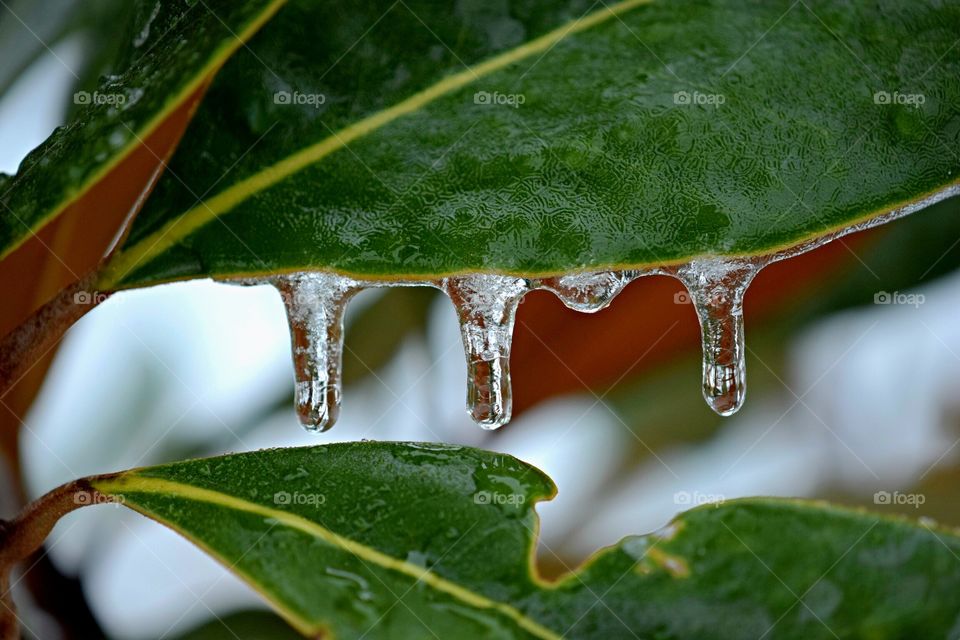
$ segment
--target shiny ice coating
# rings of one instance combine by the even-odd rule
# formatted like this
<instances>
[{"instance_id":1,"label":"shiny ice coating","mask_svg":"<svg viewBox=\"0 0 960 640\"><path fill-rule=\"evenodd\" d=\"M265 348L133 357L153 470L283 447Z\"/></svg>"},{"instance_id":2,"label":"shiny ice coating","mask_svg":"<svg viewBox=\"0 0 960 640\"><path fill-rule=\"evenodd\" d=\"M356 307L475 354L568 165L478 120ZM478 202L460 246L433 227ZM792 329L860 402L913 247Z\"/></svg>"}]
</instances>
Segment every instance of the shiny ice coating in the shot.
<instances>
[{"instance_id":1,"label":"shiny ice coating","mask_svg":"<svg viewBox=\"0 0 960 640\"><path fill-rule=\"evenodd\" d=\"M320 432L328 430L338 419L341 397L341 378L343 339L343 319L347 301L360 290L359 283L335 274L317 273L300 273L275 277L273 284L280 292L286 307L290 329L295 375L295 401L298 418L307 430Z\"/></svg>"},{"instance_id":2,"label":"shiny ice coating","mask_svg":"<svg viewBox=\"0 0 960 640\"><path fill-rule=\"evenodd\" d=\"M533 287L552 291L569 308L580 312L593 313L606 308L617 294L634 279L642 275L656 272L659 270L645 271L624 270L626 271L609 271L578 273L532 281Z\"/></svg>"},{"instance_id":3,"label":"shiny ice coating","mask_svg":"<svg viewBox=\"0 0 960 640\"><path fill-rule=\"evenodd\" d=\"M509 421L511 413L509 360L516 309L523 295L534 288L554 292L568 308L591 314L606 307L629 282L646 275L661 274L672 276L684 282L701 324L703 349L703 394L710 407L723 416L734 414L744 403L745 390L743 298L754 276L766 265L810 251L835 239L903 217L946 198L960 194L960 185L953 186L873 218L851 225L770 254L748 258L703 257L678 265L631 270L604 270L530 279L494 274L461 275L435 280L357 280L331 273L304 272L262 279L226 278L226 282L249 285L272 283L280 292L286 304L292 338L296 380L296 411L307 430L324 431L332 426L339 414L344 312L348 300L363 288L398 286L434 286L446 292L457 308L468 366L467 411L482 428L495 429Z\"/></svg>"},{"instance_id":4,"label":"shiny ice coating","mask_svg":"<svg viewBox=\"0 0 960 640\"><path fill-rule=\"evenodd\" d=\"M743 299L748 286L760 268L758 263L747 260L696 260L673 269L671 274L681 280L687 289L701 326L703 363L702 368L702 392L707 404L720 416L729 416L740 409L744 401L746 389L744 323L743 316Z\"/></svg>"},{"instance_id":5,"label":"shiny ice coating","mask_svg":"<svg viewBox=\"0 0 960 640\"><path fill-rule=\"evenodd\" d=\"M440 287L452 300L458 315L467 363L467 388L466 409L473 420L484 429L497 429L511 420L512 400L509 367L509 360L516 310L522 297L529 289L527 280L509 276L477 274L447 278L440 282Z\"/></svg>"},{"instance_id":6,"label":"shiny ice coating","mask_svg":"<svg viewBox=\"0 0 960 640\"><path fill-rule=\"evenodd\" d=\"M960 193L960 185L953 185L864 221L841 228L769 254L747 258L700 257L683 264L640 269L586 271L528 280L513 276L475 274L445 278L440 280L359 281L332 274L306 273L271 280L281 289L307 292L301 307L291 295L285 295L294 343L297 378L298 413L309 429L322 430L332 425L338 411L344 304L355 293L365 287L400 286L435 286L449 294L458 311L468 364L468 412L483 428L496 428L508 422L511 412L509 357L516 308L525 292L538 288L553 292L571 309L590 313L602 310L632 281L645 275L664 274L678 278L685 284L700 321L703 347L703 394L709 406L723 416L734 414L744 403L745 389L743 299L752 278L765 266L810 251L840 237L890 222Z\"/></svg>"},{"instance_id":7,"label":"shiny ice coating","mask_svg":"<svg viewBox=\"0 0 960 640\"><path fill-rule=\"evenodd\" d=\"M731 415L741 407L745 396L744 341L742 303L747 286L766 261L701 259L678 266L640 270L588 272L538 279L491 274L472 274L431 281L362 281L331 273L304 272L273 277L269 280L280 292L287 310L293 351L297 413L305 429L324 432L335 423L340 409L344 311L348 300L364 288L391 286L434 286L445 292L454 304L458 316L467 364L467 414L484 429L497 429L510 421L512 406L509 361L516 310L524 294L533 289L551 290L570 309L590 313L604 309L630 282L645 275L662 274L673 276L684 282L701 323L703 348L703 394L709 406L722 416Z\"/></svg>"}]
</instances>

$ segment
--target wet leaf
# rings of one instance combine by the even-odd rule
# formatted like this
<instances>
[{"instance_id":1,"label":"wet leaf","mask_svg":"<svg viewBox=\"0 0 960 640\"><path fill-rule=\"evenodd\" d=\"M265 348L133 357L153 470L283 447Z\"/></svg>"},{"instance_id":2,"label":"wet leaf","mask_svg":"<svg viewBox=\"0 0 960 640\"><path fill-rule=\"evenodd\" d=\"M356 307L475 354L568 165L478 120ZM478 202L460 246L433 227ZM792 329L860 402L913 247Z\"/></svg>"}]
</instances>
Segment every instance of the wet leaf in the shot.
<instances>
[{"instance_id":1,"label":"wet leaf","mask_svg":"<svg viewBox=\"0 0 960 640\"><path fill-rule=\"evenodd\" d=\"M173 113L194 95L231 54L280 7L284 0L245 0L241 2L192 2L177 0L147 5L158 9L150 13L129 49L130 64L118 76L105 78L94 92L82 91L74 95L74 101L85 104L70 124L55 131L50 138L26 157L16 175L0 181L0 257L5 257L105 178Z\"/></svg>"},{"instance_id":2,"label":"wet leaf","mask_svg":"<svg viewBox=\"0 0 960 640\"><path fill-rule=\"evenodd\" d=\"M566 309L555 297L542 293L528 296L519 308L511 358L515 416L542 401L558 395L587 391L604 397L630 425L646 430L655 416L667 436L681 432L701 419L715 425L715 417L700 406L689 402L699 364L693 357L681 371L665 371L679 358L695 355L700 338L693 306L684 302L683 290L669 278L643 278L629 285L606 311L588 316ZM924 212L824 246L796 258L768 266L755 278L746 297L745 315L751 351L759 351L766 334L776 333L777 352L788 347L791 336L828 314L857 305L873 304L877 292L903 291L931 281L960 267L960 199L954 198L930 207ZM768 366L785 379L789 371L777 365L782 357L767 352L759 366L749 366L751 394L756 399L760 380ZM589 336L589 340L571 340L569 336Z\"/></svg>"},{"instance_id":3,"label":"wet leaf","mask_svg":"<svg viewBox=\"0 0 960 640\"><path fill-rule=\"evenodd\" d=\"M779 638L946 637L960 609L960 537L947 529L809 502L767 499L739 500L690 510L656 534L627 538L600 553L575 573L548 584L530 572L538 522L533 505L555 494L553 485L541 472L507 455L445 445L390 443L350 443L299 449L271 450L159 466L91 479L92 486L185 535L256 588L297 629L313 638L327 632L338 638L560 638L655 637L665 639L755 638L770 635Z\"/></svg>"},{"instance_id":4,"label":"wet leaf","mask_svg":"<svg viewBox=\"0 0 960 640\"><path fill-rule=\"evenodd\" d=\"M295 640L301 636L277 616L266 611L241 611L222 616L197 627L179 636L174 640Z\"/></svg>"},{"instance_id":5,"label":"wet leaf","mask_svg":"<svg viewBox=\"0 0 960 640\"><path fill-rule=\"evenodd\" d=\"M249 275L304 269L326 269L381 278L428 276L480 270L528 274L683 261L702 254L745 255L791 246L944 190L958 179L960 130L960 60L950 54L960 25L960 6L955 2L867 3L626 0L608 5L547 0L463 6L420 1L352 3L348 11L328 0L306 0L288 6L220 75L172 164L187 185L165 177L105 283L131 286L199 276Z\"/></svg>"}]
</instances>

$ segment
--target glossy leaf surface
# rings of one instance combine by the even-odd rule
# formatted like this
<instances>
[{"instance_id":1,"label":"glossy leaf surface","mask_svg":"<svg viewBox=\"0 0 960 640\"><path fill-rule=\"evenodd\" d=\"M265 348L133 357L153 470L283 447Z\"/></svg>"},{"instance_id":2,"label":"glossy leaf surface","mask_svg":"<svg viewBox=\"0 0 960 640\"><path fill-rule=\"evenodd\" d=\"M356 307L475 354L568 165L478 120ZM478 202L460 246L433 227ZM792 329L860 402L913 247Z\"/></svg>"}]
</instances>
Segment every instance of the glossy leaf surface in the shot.
<instances>
[{"instance_id":1,"label":"glossy leaf surface","mask_svg":"<svg viewBox=\"0 0 960 640\"><path fill-rule=\"evenodd\" d=\"M532 574L533 549L538 525L533 504L554 494L553 484L541 472L507 455L443 445L369 442L256 452L161 466L90 479L94 487L187 536L260 591L289 622L311 638L328 631L338 638L447 638L608 638L613 637L702 638L788 638L943 637L956 625L960 601L960 538L946 530L810 502L758 499L703 506L683 514L657 534L628 538L594 556L583 569L550 584Z\"/></svg>"},{"instance_id":2,"label":"glossy leaf surface","mask_svg":"<svg viewBox=\"0 0 960 640\"><path fill-rule=\"evenodd\" d=\"M960 60L950 53L960 27L960 5L954 2L869 3L628 0L608 5L555 1L459 4L359 2L345 8L325 0L302 0L287 7L219 76L172 165L187 185L167 177L148 205L107 282L127 286L184 278L316 269L386 278L429 276L479 270L530 274L683 261L701 254L734 255L762 253L810 239L943 190L958 178L960 130Z\"/></svg>"}]
</instances>

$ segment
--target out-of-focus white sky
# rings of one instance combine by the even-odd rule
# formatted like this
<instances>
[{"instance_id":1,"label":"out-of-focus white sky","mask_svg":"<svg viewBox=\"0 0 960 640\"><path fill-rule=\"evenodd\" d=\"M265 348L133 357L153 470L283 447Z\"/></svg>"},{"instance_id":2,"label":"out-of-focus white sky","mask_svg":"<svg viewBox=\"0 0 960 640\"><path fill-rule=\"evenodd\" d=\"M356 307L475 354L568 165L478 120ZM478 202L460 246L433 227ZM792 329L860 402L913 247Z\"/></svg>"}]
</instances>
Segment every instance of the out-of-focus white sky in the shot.
<instances>
[{"instance_id":1,"label":"out-of-focus white sky","mask_svg":"<svg viewBox=\"0 0 960 640\"><path fill-rule=\"evenodd\" d=\"M776 371L787 389L784 394L748 397L745 411L725 421L723 430L702 445L662 450L612 491L599 492L624 459L632 437L601 401L581 394L548 402L512 422L492 446L539 466L555 479L561 493L553 502L541 505L543 550L578 559L628 534L650 532L702 499L762 495L813 496L827 484L866 494L906 486L953 456L956 442L945 422L957 409L956 381L960 378L960 277L953 276L923 288L926 303L919 307L890 305L854 310L824 320L793 341L788 371ZM293 384L288 335L280 297L269 287L245 288L199 281L119 294L81 320L65 341L35 407L27 417L23 452L30 490L35 496L75 477L155 462L171 449L212 440L223 442L225 451L362 439L429 440L478 445L485 435L464 414L465 363L452 305L439 299L431 313L427 339L411 339L379 375L347 389L340 423L328 434L310 435L300 430L292 410L240 436L231 435L245 416ZM104 505L71 514L59 524L50 539L50 554L64 570L82 574L94 609L107 630L118 638L161 638L218 613L260 601L248 588L175 534L128 511ZM70 66L82 49L75 41L46 56L0 100L0 170L9 172L61 122ZM698 380L690 380L690 402L701 402ZM371 291L354 300L354 310L379 294Z\"/></svg>"}]
</instances>

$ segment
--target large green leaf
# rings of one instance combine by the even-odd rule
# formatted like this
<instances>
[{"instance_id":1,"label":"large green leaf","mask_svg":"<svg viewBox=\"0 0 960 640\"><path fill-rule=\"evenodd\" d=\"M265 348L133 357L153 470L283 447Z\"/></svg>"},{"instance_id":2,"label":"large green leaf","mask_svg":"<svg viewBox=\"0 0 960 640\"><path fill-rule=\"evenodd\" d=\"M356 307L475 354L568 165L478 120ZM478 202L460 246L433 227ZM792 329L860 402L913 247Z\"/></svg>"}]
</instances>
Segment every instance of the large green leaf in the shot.
<instances>
[{"instance_id":1,"label":"large green leaf","mask_svg":"<svg viewBox=\"0 0 960 640\"><path fill-rule=\"evenodd\" d=\"M118 75L104 79L95 91L78 93L73 100L85 104L69 124L55 131L51 137L25 158L14 177L0 176L0 258L7 255L84 194L123 160L172 113L200 88L234 51L282 5L285 0L172 0L158 3L140 2L141 15L135 23L140 29L131 36L132 43L114 49L129 63ZM48 20L55 20L55 13L47 7Z\"/></svg>"},{"instance_id":2,"label":"large green leaf","mask_svg":"<svg viewBox=\"0 0 960 640\"><path fill-rule=\"evenodd\" d=\"M229 615L221 616L179 636L174 640L295 640L301 636L293 630L282 620L275 615L265 611L240 611Z\"/></svg>"},{"instance_id":3,"label":"large green leaf","mask_svg":"<svg viewBox=\"0 0 960 640\"><path fill-rule=\"evenodd\" d=\"M960 612L960 537L947 530L809 502L767 499L739 500L690 510L656 534L628 538L596 555L586 566L554 583L546 583L532 572L537 523L533 504L554 494L553 484L541 472L507 455L442 445L367 442L248 453L149 468L90 479L94 488L182 533L258 589L291 624L313 638L327 632L338 638L599 638L632 637L670 639L751 638L947 638Z\"/></svg>"},{"instance_id":4,"label":"large green leaf","mask_svg":"<svg viewBox=\"0 0 960 640\"><path fill-rule=\"evenodd\" d=\"M166 178L136 224L125 251L103 283L126 286L208 275L245 275L305 269L329 269L375 277L420 277L479 270L531 274L601 267L663 264L706 254L743 256L791 245L926 198L956 183L960 166L960 60L952 53L960 26L960 4L950 1L856 3L718 0L627 0L607 5L580 0L487 3L355 2L347 8L329 0L301 0L288 6L220 75L172 163L187 185Z\"/></svg>"}]
</instances>

